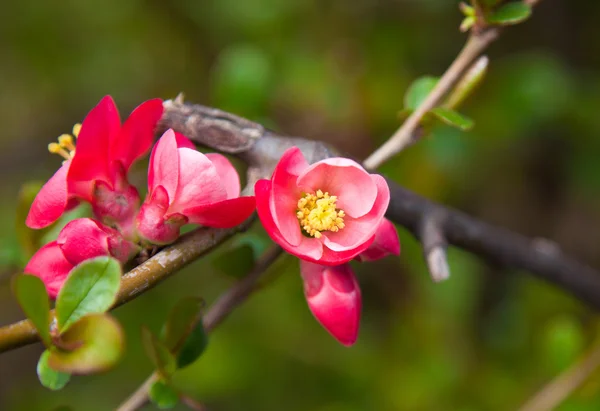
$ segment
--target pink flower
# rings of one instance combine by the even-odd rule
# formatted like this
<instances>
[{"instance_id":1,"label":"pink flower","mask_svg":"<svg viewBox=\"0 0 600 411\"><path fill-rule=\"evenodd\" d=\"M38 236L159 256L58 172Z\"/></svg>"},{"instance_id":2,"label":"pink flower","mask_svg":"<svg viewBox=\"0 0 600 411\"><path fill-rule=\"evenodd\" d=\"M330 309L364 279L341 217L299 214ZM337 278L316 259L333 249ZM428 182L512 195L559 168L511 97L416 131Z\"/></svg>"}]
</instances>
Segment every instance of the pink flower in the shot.
<instances>
[{"instance_id":1,"label":"pink flower","mask_svg":"<svg viewBox=\"0 0 600 411\"><path fill-rule=\"evenodd\" d=\"M352 259L367 249L374 240L376 231L384 217L389 201L389 189L383 177L368 173L356 162L343 158L331 158L309 165L298 148L294 147L285 152L275 169L271 180L259 180L255 186L255 191L258 214L267 232L275 242L290 253L304 260L324 265L340 265Z\"/></svg>"},{"instance_id":2,"label":"pink flower","mask_svg":"<svg viewBox=\"0 0 600 411\"><path fill-rule=\"evenodd\" d=\"M114 102L110 96L106 96L89 113L80 127L76 126L73 131L77 139L76 151L72 137L68 135L60 136L58 144L54 143L49 146L50 151L62 155L66 160L63 165L42 188L33 203L26 221L27 225L32 228L43 228L54 222L67 210L77 205L79 201L86 201L92 204L95 214L106 223L126 226L131 224L139 203L139 196L136 189L128 183L126 176L131 165L151 148L154 137L154 130L163 112L162 100L156 99L147 101L134 110L126 122L121 126L119 115Z\"/></svg>"},{"instance_id":3,"label":"pink flower","mask_svg":"<svg viewBox=\"0 0 600 411\"><path fill-rule=\"evenodd\" d=\"M322 326L335 338L344 345L349 346L355 343L358 335L361 306L361 294L359 286L349 265L345 264L337 266L324 266L304 261L300 261L301 273L304 283L304 291L310 310Z\"/></svg>"},{"instance_id":4,"label":"pink flower","mask_svg":"<svg viewBox=\"0 0 600 411\"><path fill-rule=\"evenodd\" d=\"M81 218L69 222L61 231L56 241L47 244L38 250L25 267L24 272L40 277L45 284L50 297L55 298L72 268L78 264L88 259L104 255L111 256L124 263L137 254L139 247L124 239L119 232L96 221L88 218Z\"/></svg>"},{"instance_id":5,"label":"pink flower","mask_svg":"<svg viewBox=\"0 0 600 411\"><path fill-rule=\"evenodd\" d=\"M136 220L136 227L140 236L150 243L159 244L171 243L178 238L181 227L187 223L200 224L204 226L224 228L237 226L248 218L255 208L255 197L240 197L240 186L239 177L233 165L221 154L203 154L195 150L193 143L181 134L177 134L168 129L155 146L151 155L148 178L149 192Z\"/></svg>"}]
</instances>

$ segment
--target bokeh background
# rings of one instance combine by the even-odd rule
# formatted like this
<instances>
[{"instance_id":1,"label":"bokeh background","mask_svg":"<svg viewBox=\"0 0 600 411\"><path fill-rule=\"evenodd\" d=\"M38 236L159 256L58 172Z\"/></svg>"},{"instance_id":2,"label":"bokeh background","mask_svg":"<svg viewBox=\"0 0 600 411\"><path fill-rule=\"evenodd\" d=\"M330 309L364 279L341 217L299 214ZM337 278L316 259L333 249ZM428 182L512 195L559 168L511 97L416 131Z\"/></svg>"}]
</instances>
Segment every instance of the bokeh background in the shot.
<instances>
[{"instance_id":1,"label":"bokeh background","mask_svg":"<svg viewBox=\"0 0 600 411\"><path fill-rule=\"evenodd\" d=\"M27 181L47 179L61 162L46 151L47 143L71 129L105 94L112 94L125 117L137 104L152 97L171 98L183 90L188 100L229 110L285 133L329 141L355 158L364 158L398 128L402 97L411 81L424 74L441 75L466 39L457 29L461 19L456 1L444 0L169 0L67 0L60 2L26 0L3 3L0 30L0 225L0 325L23 317L9 290L10 278L28 258L17 242L16 228L24 225L16 213L19 188ZM296 261L290 256L273 267L273 280L217 329L203 358L175 378L179 387L215 410L349 410L513 410L596 343L600 326L597 315L567 294L524 273L498 269L461 250L449 249L451 280L433 285L424 266L420 246L401 229L402 257L354 267L363 289L364 307L360 339L350 350L339 345L316 323L305 305ZM582 0L544 0L527 23L506 30L489 51L491 63L487 79L462 110L477 122L469 133L438 126L432 135L382 167L382 172L420 194L527 235L547 237L590 264L600 268L600 26L600 2ZM211 302L246 269L243 261L219 265L233 247L231 243L116 312L127 331L126 359L114 370L104 375L74 378L62 392L52 393L39 385L34 368L42 349L39 344L0 355L0 410L51 410L66 404L74 410L113 410L152 370L139 341L142 323L158 331L170 307L183 296L198 295ZM561 406L562 411L595 411L600 409L600 374L596 374ZM248 241L266 242L259 226ZM143 186L143 164L136 171Z\"/></svg>"}]
</instances>

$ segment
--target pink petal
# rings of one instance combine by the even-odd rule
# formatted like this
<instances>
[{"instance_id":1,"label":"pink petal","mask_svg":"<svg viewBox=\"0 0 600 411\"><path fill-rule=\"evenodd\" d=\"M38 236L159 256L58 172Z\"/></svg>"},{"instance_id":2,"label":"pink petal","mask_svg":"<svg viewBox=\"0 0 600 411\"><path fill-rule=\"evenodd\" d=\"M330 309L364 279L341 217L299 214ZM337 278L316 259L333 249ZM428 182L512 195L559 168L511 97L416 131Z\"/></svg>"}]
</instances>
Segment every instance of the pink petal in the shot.
<instances>
[{"instance_id":1,"label":"pink petal","mask_svg":"<svg viewBox=\"0 0 600 411\"><path fill-rule=\"evenodd\" d=\"M26 220L26 225L31 228L36 229L41 229L55 222L66 210L69 205L69 200L67 186L67 176L71 162L70 159L50 178L37 194L32 204Z\"/></svg>"},{"instance_id":2,"label":"pink petal","mask_svg":"<svg viewBox=\"0 0 600 411\"><path fill-rule=\"evenodd\" d=\"M343 264L348 262L353 259L358 255L363 252L371 245L375 238L375 235L368 240L355 248L344 251L334 251L330 249L326 246L323 247L323 253L321 257L318 262L320 264L331 266Z\"/></svg>"},{"instance_id":3,"label":"pink petal","mask_svg":"<svg viewBox=\"0 0 600 411\"><path fill-rule=\"evenodd\" d=\"M377 188L368 174L359 164L352 160L343 158L330 158L316 163L304 170L297 180L297 184L307 192L323 191L338 197L337 206L350 216L356 218L361 217L370 211L377 196Z\"/></svg>"},{"instance_id":4,"label":"pink petal","mask_svg":"<svg viewBox=\"0 0 600 411\"><path fill-rule=\"evenodd\" d=\"M185 209L180 213L187 217L190 223L199 224L209 227L222 228L228 228L237 226L246 220L255 210L255 197L239 197L211 204Z\"/></svg>"},{"instance_id":5,"label":"pink petal","mask_svg":"<svg viewBox=\"0 0 600 411\"><path fill-rule=\"evenodd\" d=\"M101 228L101 224L89 218L81 218L69 222L60 232L56 242L60 247L64 256L72 265L76 265L85 260L99 256L110 255L109 251L108 234Z\"/></svg>"},{"instance_id":6,"label":"pink petal","mask_svg":"<svg viewBox=\"0 0 600 411\"><path fill-rule=\"evenodd\" d=\"M148 178L148 188L149 192L153 192L155 187L161 185L166 191L171 202L174 199L177 191L177 187L179 179L179 153L177 147L177 142L174 131L170 129L163 134L154 147L150 158Z\"/></svg>"},{"instance_id":7,"label":"pink petal","mask_svg":"<svg viewBox=\"0 0 600 411\"><path fill-rule=\"evenodd\" d=\"M302 195L302 193L296 182L298 175L309 166L300 150L296 147L292 147L285 152L275 168L272 179L272 194L270 200L270 206L272 209L272 216L282 235L292 246L298 246L303 240L304 236L301 231L299 223L296 214L298 201Z\"/></svg>"},{"instance_id":8,"label":"pink petal","mask_svg":"<svg viewBox=\"0 0 600 411\"><path fill-rule=\"evenodd\" d=\"M374 174L369 176L377 188L377 197L372 209L365 215L359 218L353 218L347 215L344 219L345 227L337 232L323 232L325 246L334 251L345 251L349 249L353 249L357 247L374 236L384 216L388 206L390 197L389 188L384 178L378 175Z\"/></svg>"},{"instance_id":9,"label":"pink petal","mask_svg":"<svg viewBox=\"0 0 600 411\"><path fill-rule=\"evenodd\" d=\"M240 183L239 176L236 169L226 157L217 153L209 153L205 155L212 163L215 167L218 175L219 175L227 193L227 198L230 199L239 197L240 193Z\"/></svg>"},{"instance_id":10,"label":"pink petal","mask_svg":"<svg viewBox=\"0 0 600 411\"><path fill-rule=\"evenodd\" d=\"M177 143L177 147L180 148L189 148L195 150L196 148L193 142L186 137L186 136L181 133L174 131Z\"/></svg>"},{"instance_id":11,"label":"pink petal","mask_svg":"<svg viewBox=\"0 0 600 411\"><path fill-rule=\"evenodd\" d=\"M153 99L145 102L138 106L130 115L123 125L119 133L110 134L112 138L109 143L109 153L111 161L120 161L126 171L130 168L131 164L146 153L150 148L154 140L154 131L158 122L162 116L163 110L162 100L158 99Z\"/></svg>"},{"instance_id":12,"label":"pink petal","mask_svg":"<svg viewBox=\"0 0 600 411\"><path fill-rule=\"evenodd\" d=\"M268 235L287 252L300 258L307 259L314 261L321 259L323 251L323 247L321 242L314 238L310 238L303 236L299 244L295 246L289 243L281 234L273 219L269 200L271 195L272 182L268 180L259 180L255 185L255 189L256 207L259 218Z\"/></svg>"},{"instance_id":13,"label":"pink petal","mask_svg":"<svg viewBox=\"0 0 600 411\"><path fill-rule=\"evenodd\" d=\"M100 101L98 105L91 110L84 120L76 144L76 153L73 159L67 178L69 182L99 180L112 184L110 179L109 160L109 148L110 142L118 135L120 128L120 121L119 114L113 100L110 96L106 96Z\"/></svg>"},{"instance_id":14,"label":"pink petal","mask_svg":"<svg viewBox=\"0 0 600 411\"><path fill-rule=\"evenodd\" d=\"M24 270L25 274L32 274L38 276L44 283L51 298L55 298L67 277L70 271L74 266L65 258L57 242L53 241L40 248L29 261Z\"/></svg>"},{"instance_id":15,"label":"pink petal","mask_svg":"<svg viewBox=\"0 0 600 411\"><path fill-rule=\"evenodd\" d=\"M168 208L169 200L166 190L161 186L157 186L150 197L145 201L136 217L136 230L139 235L148 242L155 244L168 244L174 241L178 238L181 226L185 224L187 220L179 215L174 216L168 221L165 214Z\"/></svg>"},{"instance_id":16,"label":"pink petal","mask_svg":"<svg viewBox=\"0 0 600 411\"><path fill-rule=\"evenodd\" d=\"M179 155L179 178L176 195L172 198L169 213L178 213L182 210L194 207L206 205L225 200L227 197L227 193L223 185L215 167L205 155L195 150L184 148L178 149Z\"/></svg>"},{"instance_id":17,"label":"pink petal","mask_svg":"<svg viewBox=\"0 0 600 411\"><path fill-rule=\"evenodd\" d=\"M305 295L310 309L317 320L331 335L344 345L349 346L355 343L358 335L361 306L361 294L359 286L351 269L348 264L330 267L300 261L300 269L304 284Z\"/></svg>"},{"instance_id":18,"label":"pink petal","mask_svg":"<svg viewBox=\"0 0 600 411\"><path fill-rule=\"evenodd\" d=\"M400 244L397 231L393 223L387 219L384 218L377 229L374 242L363 252L356 257L356 259L363 262L366 261L372 261L380 259L391 254L396 255L400 255Z\"/></svg>"}]
</instances>

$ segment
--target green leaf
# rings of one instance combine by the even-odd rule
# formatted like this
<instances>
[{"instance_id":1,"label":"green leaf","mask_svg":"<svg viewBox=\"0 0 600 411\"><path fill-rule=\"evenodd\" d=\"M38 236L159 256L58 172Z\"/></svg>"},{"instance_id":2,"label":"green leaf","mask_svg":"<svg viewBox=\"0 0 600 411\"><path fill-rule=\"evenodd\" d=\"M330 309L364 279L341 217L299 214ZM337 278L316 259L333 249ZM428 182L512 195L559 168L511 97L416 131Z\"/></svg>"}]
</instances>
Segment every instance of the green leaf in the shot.
<instances>
[{"instance_id":1,"label":"green leaf","mask_svg":"<svg viewBox=\"0 0 600 411\"><path fill-rule=\"evenodd\" d=\"M70 326L68 330L60 336L60 340L57 344L57 348L51 349L48 361L49 365L56 370L73 374L90 374L107 370L116 364L121 357L124 349L124 338L121 326L114 318L107 314L90 314L81 318Z\"/></svg>"},{"instance_id":2,"label":"green leaf","mask_svg":"<svg viewBox=\"0 0 600 411\"><path fill-rule=\"evenodd\" d=\"M202 322L199 322L183 344L183 346L179 352L177 358L177 368L183 368L193 363L196 359L200 357L205 350L208 344L208 337L206 333Z\"/></svg>"},{"instance_id":3,"label":"green leaf","mask_svg":"<svg viewBox=\"0 0 600 411\"><path fill-rule=\"evenodd\" d=\"M71 374L56 371L49 366L48 361L50 354L50 350L45 350L40 357L37 366L37 371L38 377L40 381L43 386L52 390L60 390L69 382Z\"/></svg>"},{"instance_id":4,"label":"green leaf","mask_svg":"<svg viewBox=\"0 0 600 411\"><path fill-rule=\"evenodd\" d=\"M524 21L529 18L532 12L531 6L522 2L518 1L508 3L501 6L487 17L487 22L491 24L502 25L510 25L517 24Z\"/></svg>"},{"instance_id":5,"label":"green leaf","mask_svg":"<svg viewBox=\"0 0 600 411\"><path fill-rule=\"evenodd\" d=\"M143 326L142 329L142 342L146 352L157 370L162 376L163 378L168 379L173 373L177 367L175 358L164 343L157 338L147 327Z\"/></svg>"},{"instance_id":6,"label":"green leaf","mask_svg":"<svg viewBox=\"0 0 600 411\"><path fill-rule=\"evenodd\" d=\"M447 108L441 107L437 107L429 111L433 114L440 120L445 123L449 125L460 129L465 131L471 129L474 125L473 120L453 110Z\"/></svg>"},{"instance_id":7,"label":"green leaf","mask_svg":"<svg viewBox=\"0 0 600 411\"><path fill-rule=\"evenodd\" d=\"M179 396L175 389L163 381L160 380L153 383L148 392L150 400L160 409L169 409L174 407L179 401Z\"/></svg>"},{"instance_id":8,"label":"green leaf","mask_svg":"<svg viewBox=\"0 0 600 411\"><path fill-rule=\"evenodd\" d=\"M462 21L458 29L462 32L466 32L474 26L476 22L476 18L473 16L466 16Z\"/></svg>"},{"instance_id":9,"label":"green leaf","mask_svg":"<svg viewBox=\"0 0 600 411\"><path fill-rule=\"evenodd\" d=\"M14 278L13 285L13 291L22 309L27 317L34 325L43 343L48 347L52 345L50 333L50 309L48 295L44 284L40 278L36 276L23 274L19 274Z\"/></svg>"},{"instance_id":10,"label":"green leaf","mask_svg":"<svg viewBox=\"0 0 600 411\"><path fill-rule=\"evenodd\" d=\"M193 297L189 297L181 300L176 304L170 312L162 332L162 339L166 347L173 353L178 352L181 348L186 339L194 329L195 325L201 321L201 314L204 306L204 302L201 298Z\"/></svg>"},{"instance_id":11,"label":"green leaf","mask_svg":"<svg viewBox=\"0 0 600 411\"><path fill-rule=\"evenodd\" d=\"M69 275L58 295L56 303L56 315L58 328L62 333L80 318L88 314L106 312L113 304L120 286L121 270L120 264L116 259L103 256L85 261L74 268Z\"/></svg>"},{"instance_id":12,"label":"green leaf","mask_svg":"<svg viewBox=\"0 0 600 411\"><path fill-rule=\"evenodd\" d=\"M424 101L427 96L433 89L437 83L439 79L436 77L427 76L423 76L414 81L409 87L404 97L404 108L407 109L413 110L417 109L420 104Z\"/></svg>"}]
</instances>

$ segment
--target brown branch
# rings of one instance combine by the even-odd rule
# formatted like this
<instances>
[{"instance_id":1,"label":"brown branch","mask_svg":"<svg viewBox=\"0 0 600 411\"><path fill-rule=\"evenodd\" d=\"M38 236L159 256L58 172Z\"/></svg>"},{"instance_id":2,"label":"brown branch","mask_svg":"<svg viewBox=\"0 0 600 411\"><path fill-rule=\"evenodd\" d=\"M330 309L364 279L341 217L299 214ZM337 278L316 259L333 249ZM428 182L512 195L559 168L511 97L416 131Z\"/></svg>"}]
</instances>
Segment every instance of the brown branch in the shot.
<instances>
[{"instance_id":1,"label":"brown branch","mask_svg":"<svg viewBox=\"0 0 600 411\"><path fill-rule=\"evenodd\" d=\"M220 296L207 313L203 319L205 330L208 334L217 326L240 304L245 301L256 288L260 279L268 269L282 253L283 250L277 246L273 246L266 251L256 263L252 270L243 278ZM158 373L154 372L146 380L125 402L118 407L117 411L132 411L140 408L148 402L148 393L153 383L159 379Z\"/></svg>"},{"instance_id":2,"label":"brown branch","mask_svg":"<svg viewBox=\"0 0 600 411\"><path fill-rule=\"evenodd\" d=\"M563 253L557 245L545 239L537 238L531 239L503 228L486 223L461 212L432 202L405 189L388 179L388 184L391 191L391 201L386 216L391 220L405 227L419 239L422 221L431 215L435 215L442 234L448 243L468 251L502 267L524 270L539 278L556 285L597 309L600 309L600 272Z\"/></svg>"},{"instance_id":3,"label":"brown branch","mask_svg":"<svg viewBox=\"0 0 600 411\"><path fill-rule=\"evenodd\" d=\"M230 237L244 228L249 224L250 220L238 228L228 229L222 229L202 228L183 236L178 242L164 249L154 256L130 271L123 276L120 290L114 308L123 304L133 299L152 288L168 277L196 259L210 251ZM0 353L36 342L39 338L36 329L28 319L0 328Z\"/></svg>"},{"instance_id":4,"label":"brown branch","mask_svg":"<svg viewBox=\"0 0 600 411\"><path fill-rule=\"evenodd\" d=\"M432 202L402 187L388 179L388 184L391 191L391 200L386 216L391 220L405 227L418 239L423 240L423 223L434 215L436 235L447 243L471 252L493 263L509 268L525 270L542 279L558 286L600 310L600 272L564 254L559 247L544 239L532 239L486 223L458 211ZM320 142L280 136L265 130L260 126L264 136L253 142L247 152L241 154L242 158L251 159L253 164L267 164L261 171L261 175L270 175L273 166L288 147L298 144L309 161L314 162L336 154L334 149ZM185 105L191 112L206 113L206 107L173 102L168 102L164 125L183 132L182 125L173 121L170 112L177 111L181 105ZM433 255L429 254L430 264L435 264L444 277L442 259L438 248ZM213 142L208 142L204 139L196 143L212 146ZM236 127L227 127L228 134Z\"/></svg>"}]
</instances>

